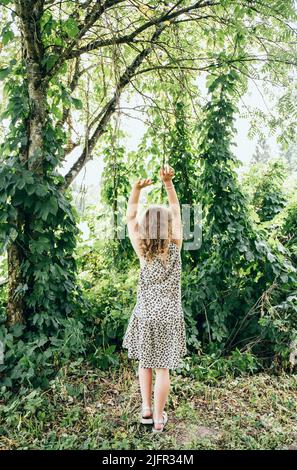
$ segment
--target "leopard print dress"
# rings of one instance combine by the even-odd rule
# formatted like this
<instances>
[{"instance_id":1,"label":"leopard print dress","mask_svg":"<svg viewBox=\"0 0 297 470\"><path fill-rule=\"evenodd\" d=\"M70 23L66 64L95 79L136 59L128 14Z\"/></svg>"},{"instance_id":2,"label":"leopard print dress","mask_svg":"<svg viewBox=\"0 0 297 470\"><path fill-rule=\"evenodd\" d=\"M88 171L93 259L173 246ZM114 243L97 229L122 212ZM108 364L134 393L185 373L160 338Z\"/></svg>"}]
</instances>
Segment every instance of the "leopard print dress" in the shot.
<instances>
[{"instance_id":1,"label":"leopard print dress","mask_svg":"<svg viewBox=\"0 0 297 470\"><path fill-rule=\"evenodd\" d=\"M168 257L166 267L158 256L149 262L140 257L140 271L137 290L137 300L129 321L123 340L123 347L128 349L128 357L132 359L138 359L142 368L162 368L175 369L181 367L181 357L187 354L184 316L181 303L181 258L179 246L171 242L169 246Z\"/></svg>"}]
</instances>

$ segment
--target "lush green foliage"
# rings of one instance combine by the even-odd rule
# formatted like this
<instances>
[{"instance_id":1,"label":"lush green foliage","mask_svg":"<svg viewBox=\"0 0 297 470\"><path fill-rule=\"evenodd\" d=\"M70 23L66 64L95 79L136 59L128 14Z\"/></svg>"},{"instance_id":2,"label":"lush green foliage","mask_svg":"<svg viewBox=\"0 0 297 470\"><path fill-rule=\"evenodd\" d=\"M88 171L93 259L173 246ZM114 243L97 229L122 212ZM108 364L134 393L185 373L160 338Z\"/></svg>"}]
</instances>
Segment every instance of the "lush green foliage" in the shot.
<instances>
[{"instance_id":1,"label":"lush green foliage","mask_svg":"<svg viewBox=\"0 0 297 470\"><path fill-rule=\"evenodd\" d=\"M2 156L2 165L0 171L0 211L1 217L0 234L2 248L13 242L21 246L24 254L21 266L21 281L15 294L24 298L26 315L26 324L18 324L11 326L5 326L6 317L2 315L0 337L5 349L5 363L0 366L2 385L9 386L18 383L42 383L60 363L63 357L69 358L70 351L75 347L76 352L83 351L81 323L67 317L73 312L77 292L75 280L76 266L73 254L78 233L76 215L71 205L71 196L59 190L60 177L55 171L60 159L64 134L57 132L49 120L44 128L45 140L43 173L39 174L30 168L31 162L21 160L22 153L27 144L26 121L29 111L22 67L12 64L15 69L15 80L9 80L5 85L5 92L9 101L4 117L10 119L9 133L1 148ZM18 227L21 219L22 230Z\"/></svg>"},{"instance_id":2,"label":"lush green foliage","mask_svg":"<svg viewBox=\"0 0 297 470\"><path fill-rule=\"evenodd\" d=\"M131 259L133 250L131 244L126 236L125 214L130 187L129 178L130 174L129 170L130 166L126 162L128 157L124 146L119 143L120 137L124 135L117 128L114 132L111 127L107 134L106 141L103 148L103 152L105 167L102 175L100 197L104 205L103 210L100 215L101 219L109 221L111 230L109 230L111 254L113 262L117 264L120 271L123 260ZM122 269L125 269L126 264L125 262Z\"/></svg>"},{"instance_id":3,"label":"lush green foliage","mask_svg":"<svg viewBox=\"0 0 297 470\"><path fill-rule=\"evenodd\" d=\"M237 101L247 88L247 76L266 78L286 86L287 92L279 102L279 116L270 125L282 132L289 102L290 124L283 140L293 148L295 124L292 80L288 73L295 62L294 32L290 26L296 19L293 1L250 4L226 1L201 4L186 14L162 18L168 14L168 2L122 3L120 15L116 3L101 14L99 2L76 2L50 3L40 13L31 47L26 49L23 30L26 14L19 15L20 27L15 28L16 15L7 8L1 19L1 45L0 80L4 81L3 110L0 181L0 252L16 245L21 253L20 281L14 294L9 293L10 301L20 298L24 300L24 317L22 322L9 327L6 316L7 289L1 286L0 301L0 339L5 344L5 363L0 366L1 384L6 388L46 385L55 371L74 355L86 355L94 365L103 369L118 364L116 349L120 347L123 333L135 299L137 268L132 248L127 238L77 247L78 217L58 170L69 149L82 147L83 166L96 152L105 158L100 199L110 207L103 214L90 216L89 224L91 228L108 216L123 215L123 207L119 208L119 198L127 199L130 184L135 177L155 175L161 163L168 162L176 169L176 187L182 204L204 203L204 235L201 250L183 254L183 300L190 351L194 354L209 351L218 365L214 377L227 373L232 368L254 372L262 356L274 358L288 368L296 339L296 303L294 263L296 268L296 203L287 204L282 192L283 170L277 163L255 182L249 206L236 174L238 163L231 150ZM112 125L111 115L119 111L119 98L127 84L143 98L140 106L145 113L147 129L137 152L127 152L121 140L123 133ZM26 61L26 53L38 49L36 68L44 87L46 119L41 122L42 147L27 159L36 108L28 96L32 86L31 63ZM205 107L197 82L201 71L210 72L206 83L211 97ZM157 184L146 200L165 202L161 184ZM155 45L151 38L157 24L162 28L162 35ZM148 43L154 53L140 61ZM252 222L251 211L258 212L257 225ZM176 6L191 7L192 3L187 0ZM224 363L221 356L230 352L229 362ZM100 47L94 38L106 37ZM34 14L42 2L35 2ZM258 120L266 117L258 112ZM112 22L105 21L111 13ZM1 1L6 6L13 2ZM76 278L78 267L80 283Z\"/></svg>"},{"instance_id":4,"label":"lush green foliage","mask_svg":"<svg viewBox=\"0 0 297 470\"><path fill-rule=\"evenodd\" d=\"M297 201L295 196L289 202L284 211L284 218L283 223L281 229L281 234L283 238L283 241L285 245L289 250L294 261L295 265L297 265Z\"/></svg>"},{"instance_id":5,"label":"lush green foliage","mask_svg":"<svg viewBox=\"0 0 297 470\"><path fill-rule=\"evenodd\" d=\"M297 410L296 395L297 376L281 374L277 377L262 373L251 376L243 373L232 373L232 369L223 368L223 361L218 367L214 361L201 359L189 366L188 373L171 375L171 391L168 404L169 421L166 432L154 437L150 431L137 423L135 413L140 407L140 396L135 380L135 369L121 356L121 367L104 371L97 368L91 368L84 362L76 361L61 369L56 377L52 380L46 393L40 389L31 390L27 389L8 403L0 406L0 449L46 449L50 450L75 449L135 450L160 449L264 450L281 449L296 445L296 437L292 429ZM220 369L219 375L214 373Z\"/></svg>"},{"instance_id":6,"label":"lush green foliage","mask_svg":"<svg viewBox=\"0 0 297 470\"><path fill-rule=\"evenodd\" d=\"M253 347L261 353L262 344L259 339L262 335L259 319L258 301L273 282L280 286L285 301L287 291L291 291L296 279L294 266L290 263L289 254L279 242L273 243L253 226L247 207L247 201L239 187L234 169L239 164L230 149L234 129L233 124L235 111L234 98L237 86L238 74L232 70L228 74L210 75L208 83L211 99L206 106L202 124L199 128L199 146L202 169L200 180L204 214L204 238L199 254L198 266L190 272L190 280L186 294L186 308L190 310L197 322L203 343L211 350L227 351L237 345L241 347ZM267 201L267 183L262 192ZM287 347L292 334L287 332Z\"/></svg>"},{"instance_id":7,"label":"lush green foliage","mask_svg":"<svg viewBox=\"0 0 297 470\"><path fill-rule=\"evenodd\" d=\"M286 175L286 168L282 160L275 160L271 159L267 164L260 163L252 165L249 174L245 176L244 185L251 199L251 203L259 218L260 223L271 220L286 206L286 198L284 192L284 182Z\"/></svg>"},{"instance_id":8,"label":"lush green foliage","mask_svg":"<svg viewBox=\"0 0 297 470\"><path fill-rule=\"evenodd\" d=\"M80 279L84 294L84 299L83 308L79 308L79 320L83 322L84 326L84 332L88 340L88 358L95 365L101 368L106 368L112 364L116 357L113 353L116 347L120 349L123 336L132 307L131 299L136 296L136 292L137 270L133 266L129 268L126 264L126 270L120 270L115 266L115 262L113 257L114 249L103 242L98 246L96 244L91 247L82 247L78 259L81 269Z\"/></svg>"}]
</instances>

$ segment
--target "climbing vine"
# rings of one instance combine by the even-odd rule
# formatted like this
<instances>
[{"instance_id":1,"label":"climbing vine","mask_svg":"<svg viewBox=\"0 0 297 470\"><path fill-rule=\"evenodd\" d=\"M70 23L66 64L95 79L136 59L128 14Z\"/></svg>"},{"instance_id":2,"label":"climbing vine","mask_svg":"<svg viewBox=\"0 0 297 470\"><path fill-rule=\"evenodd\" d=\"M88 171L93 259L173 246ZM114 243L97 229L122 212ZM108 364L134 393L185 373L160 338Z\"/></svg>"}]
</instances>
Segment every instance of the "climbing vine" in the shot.
<instances>
[{"instance_id":1,"label":"climbing vine","mask_svg":"<svg viewBox=\"0 0 297 470\"><path fill-rule=\"evenodd\" d=\"M0 234L3 247L9 247L11 243L22 249L22 261L17 275L19 282L15 295L23 302L25 317L17 325L2 324L1 329L1 340L6 348L5 361L0 370L3 385L13 385L14 381L20 379L24 382L41 381L50 373L50 365L54 355L57 365L63 355L58 354L58 348L67 349L65 342L66 330L70 324L75 305L75 300L78 293L75 281L76 265L73 255L78 231L76 224L76 214L72 208L70 194L59 190L62 177L55 172L61 157L61 147L64 142L63 132L56 132L49 118L44 126L43 172L32 171L29 167L31 162L23 158L27 145L26 121L29 111L27 89L22 80L22 71L19 65L15 72L16 78L6 83L5 91L9 99L5 117L10 119L9 134L1 147L3 158L0 174L0 211L1 217ZM70 350L76 332L82 340L79 321L68 344Z\"/></svg>"},{"instance_id":2,"label":"climbing vine","mask_svg":"<svg viewBox=\"0 0 297 470\"><path fill-rule=\"evenodd\" d=\"M286 170L283 161L271 161L269 164L261 179L257 185L253 196L252 203L261 221L268 221L273 219L284 207L286 202L286 198L284 194L283 185L286 174Z\"/></svg>"},{"instance_id":3,"label":"climbing vine","mask_svg":"<svg viewBox=\"0 0 297 470\"><path fill-rule=\"evenodd\" d=\"M203 241L199 254L198 266L192 271L188 285L187 297L192 300L186 302L185 308L190 308L196 318L202 341L211 350L223 352L235 346L261 348L264 344L258 339L265 336L259 324L261 309L258 302L262 294L274 283L281 286L282 295L286 296L287 290L295 284L295 270L290 261L288 252L277 242L268 243L261 233L257 232L251 221L247 207L247 201L239 187L235 170L238 162L230 147L234 133L233 126L238 88L238 73L231 68L228 73L212 74L207 80L210 99L204 108L204 116L199 125L199 152L202 168L200 180L204 216L203 223L204 230Z\"/></svg>"},{"instance_id":4,"label":"climbing vine","mask_svg":"<svg viewBox=\"0 0 297 470\"><path fill-rule=\"evenodd\" d=\"M127 201L129 196L130 185L129 181L130 173L126 163L127 158L125 148L119 139L124 137L124 134L117 129L114 131L110 128L108 132L103 150L103 154L105 165L101 182L101 199L105 206L104 215L111 222L113 227L112 240L109 241L112 248L112 254L114 263L120 270L121 261L127 257L131 258L132 252L132 248L125 231L125 217Z\"/></svg>"}]
</instances>

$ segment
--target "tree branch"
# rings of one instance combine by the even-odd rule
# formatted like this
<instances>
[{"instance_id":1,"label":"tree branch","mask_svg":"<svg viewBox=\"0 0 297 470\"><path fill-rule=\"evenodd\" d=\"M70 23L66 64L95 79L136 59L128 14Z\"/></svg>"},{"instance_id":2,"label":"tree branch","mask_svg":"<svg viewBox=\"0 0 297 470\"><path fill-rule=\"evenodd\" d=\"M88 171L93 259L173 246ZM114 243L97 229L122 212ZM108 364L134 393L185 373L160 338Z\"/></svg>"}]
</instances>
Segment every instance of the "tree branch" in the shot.
<instances>
[{"instance_id":1,"label":"tree branch","mask_svg":"<svg viewBox=\"0 0 297 470\"><path fill-rule=\"evenodd\" d=\"M133 42L134 38L152 26L157 25L165 21L169 21L184 14L196 9L211 6L218 5L219 2L214 3L210 1L207 1L203 3L200 0L193 5L179 10L172 13L168 12L162 15L158 18L150 20L141 26L131 33L120 37L115 37L108 39L104 40L100 40L94 41L76 50L73 50L67 58L70 59L76 57L81 54L87 52L103 47L111 45L122 44ZM197 20L201 18L196 18Z\"/></svg>"},{"instance_id":2,"label":"tree branch","mask_svg":"<svg viewBox=\"0 0 297 470\"><path fill-rule=\"evenodd\" d=\"M119 102L119 99L125 87L130 83L132 78L139 67L151 52L155 43L165 28L165 26L161 26L156 30L151 39L150 45L141 51L121 76L115 90L114 95L99 114L96 120L98 123L96 128L92 135L88 140L80 156L65 176L65 181L64 188L69 186L87 162L92 159L92 152L98 140L106 130L106 127Z\"/></svg>"},{"instance_id":3,"label":"tree branch","mask_svg":"<svg viewBox=\"0 0 297 470\"><path fill-rule=\"evenodd\" d=\"M70 82L69 87L71 93L74 91L78 84L81 74L79 69L80 65L80 58L77 58L75 64L73 76ZM56 123L57 127L62 127L70 116L70 111L71 107L72 106L68 105L63 107L63 109L62 118Z\"/></svg>"},{"instance_id":4,"label":"tree branch","mask_svg":"<svg viewBox=\"0 0 297 470\"><path fill-rule=\"evenodd\" d=\"M104 40L96 40L78 49L73 50L74 46L78 43L78 39L80 39L80 35L73 41L61 55L58 61L49 72L48 77L51 78L62 64L65 61L77 57L82 54L91 51L98 49L98 48L112 45L129 43L131 42L144 31L153 26L159 25L165 21L169 21L191 11L212 6L220 5L220 2L209 0L200 0L192 5L180 9L174 12L172 6L168 11L157 18L151 19L130 33L126 35L118 37L114 37Z\"/></svg>"},{"instance_id":5,"label":"tree branch","mask_svg":"<svg viewBox=\"0 0 297 470\"><path fill-rule=\"evenodd\" d=\"M97 0L90 13L87 14L82 25L81 24L79 32L77 35L66 48L60 56L58 60L55 64L49 71L46 76L45 81L49 81L65 61L66 59L70 58L71 52L80 39L86 34L93 25L101 16L106 10L125 1L126 0L107 0L103 3Z\"/></svg>"}]
</instances>

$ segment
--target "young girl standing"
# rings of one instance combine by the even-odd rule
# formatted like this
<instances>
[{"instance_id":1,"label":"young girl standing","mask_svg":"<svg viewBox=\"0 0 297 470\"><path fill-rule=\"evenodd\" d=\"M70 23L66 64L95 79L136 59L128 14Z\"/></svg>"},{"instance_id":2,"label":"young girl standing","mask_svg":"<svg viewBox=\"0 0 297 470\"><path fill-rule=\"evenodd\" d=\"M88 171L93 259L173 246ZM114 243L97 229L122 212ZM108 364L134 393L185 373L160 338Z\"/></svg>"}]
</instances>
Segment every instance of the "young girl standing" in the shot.
<instances>
[{"instance_id":1,"label":"young girl standing","mask_svg":"<svg viewBox=\"0 0 297 470\"><path fill-rule=\"evenodd\" d=\"M169 208L159 205L148 206L139 223L137 219L138 203L141 189L152 184L151 179L141 179L134 183L127 207L127 223L129 236L133 247L140 260L140 272L137 291L137 301L130 318L123 342L123 347L128 349L128 358L139 359L139 378L142 400L141 424L153 424L153 432L162 432L168 419L167 414L164 410L169 392L170 383L169 370L178 368L180 364L180 358L187 353L185 328L183 312L181 304L181 286L180 282L181 270L182 223L179 203L172 180L175 171L167 165L159 171L168 196ZM154 407L152 411L153 368L156 373L154 389Z\"/></svg>"}]
</instances>

